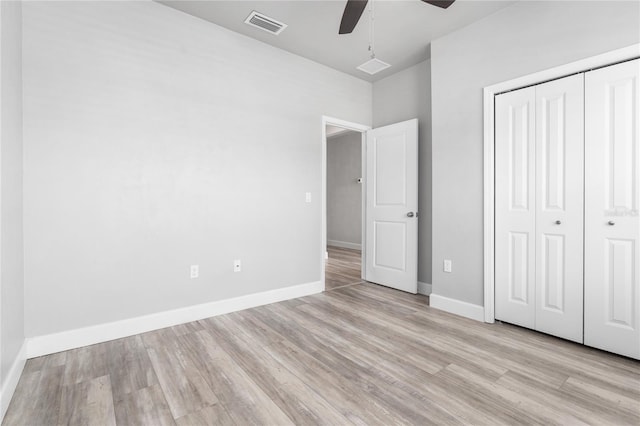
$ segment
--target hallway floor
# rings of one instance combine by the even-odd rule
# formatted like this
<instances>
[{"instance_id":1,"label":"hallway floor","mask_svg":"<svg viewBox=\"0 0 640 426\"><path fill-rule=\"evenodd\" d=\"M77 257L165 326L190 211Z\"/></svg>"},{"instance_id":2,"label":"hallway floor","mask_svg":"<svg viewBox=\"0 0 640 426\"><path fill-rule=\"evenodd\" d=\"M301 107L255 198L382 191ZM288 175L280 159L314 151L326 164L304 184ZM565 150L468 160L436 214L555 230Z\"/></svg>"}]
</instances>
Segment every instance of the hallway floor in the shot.
<instances>
[{"instance_id":1,"label":"hallway floor","mask_svg":"<svg viewBox=\"0 0 640 426\"><path fill-rule=\"evenodd\" d=\"M326 263L325 291L329 291L338 288L363 282L361 279L361 251L357 250L341 248L328 245L327 249L329 257Z\"/></svg>"}]
</instances>

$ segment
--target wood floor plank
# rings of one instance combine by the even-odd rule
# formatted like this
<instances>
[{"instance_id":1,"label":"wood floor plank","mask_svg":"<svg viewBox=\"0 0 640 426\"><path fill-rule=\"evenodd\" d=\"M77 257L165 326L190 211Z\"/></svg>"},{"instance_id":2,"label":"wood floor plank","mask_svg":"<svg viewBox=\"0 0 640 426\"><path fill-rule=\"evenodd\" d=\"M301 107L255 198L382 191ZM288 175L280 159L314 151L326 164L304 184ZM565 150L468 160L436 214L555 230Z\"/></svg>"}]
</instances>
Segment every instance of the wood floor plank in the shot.
<instances>
[{"instance_id":1,"label":"wood floor plank","mask_svg":"<svg viewBox=\"0 0 640 426\"><path fill-rule=\"evenodd\" d=\"M40 371L44 369L59 366L64 366L66 363L67 353L66 351L38 357L27 360L25 367L25 372Z\"/></svg>"},{"instance_id":2,"label":"wood floor plank","mask_svg":"<svg viewBox=\"0 0 640 426\"><path fill-rule=\"evenodd\" d=\"M638 383L640 371L638 367L638 361L606 352L523 328L504 323L488 324L466 319L441 311L430 309L416 312L415 316L421 316L430 321L438 323L438 327L453 327L459 330L478 335L487 340L491 344L498 344L507 347L519 348L525 352L534 351L543 353L568 367L578 366L577 370L588 371L594 367L603 368L615 372L623 372L622 376L617 378L629 377L634 383ZM582 363L587 363L590 368L586 368Z\"/></svg>"},{"instance_id":3,"label":"wood floor plank","mask_svg":"<svg viewBox=\"0 0 640 426\"><path fill-rule=\"evenodd\" d=\"M176 421L177 426L233 426L235 424L224 407L220 404L215 404L215 405L207 407L179 418Z\"/></svg>"},{"instance_id":4,"label":"wood floor plank","mask_svg":"<svg viewBox=\"0 0 640 426\"><path fill-rule=\"evenodd\" d=\"M26 413L24 412L16 417L17 425L27 424L22 416L26 416L32 424L40 424L55 423L59 413L61 404L61 394L63 387L63 382L65 366L57 366L45 369L41 372L37 383L28 396L32 401ZM35 394L39 396L36 399L31 397Z\"/></svg>"},{"instance_id":5,"label":"wood floor plank","mask_svg":"<svg viewBox=\"0 0 640 426\"><path fill-rule=\"evenodd\" d=\"M571 375L571 377L579 381L587 383L604 391L608 391L614 394L626 395L639 402L639 409L640 407L640 380L635 380L628 377L624 380L619 380L619 376L615 375L610 375L599 373L594 367L593 371L588 371L589 367L589 363L586 363L586 367L587 371L581 370L578 372ZM622 374L624 370L623 370L618 373Z\"/></svg>"},{"instance_id":6,"label":"wood floor plank","mask_svg":"<svg viewBox=\"0 0 640 426\"><path fill-rule=\"evenodd\" d=\"M640 417L632 415L628 416L605 407L598 403L594 404L590 401L583 398L579 398L572 394L565 392L561 389L555 389L541 388L537 382L524 375L518 373L508 372L496 382L501 386L512 390L531 399L535 400L560 413L566 413L578 419L582 422L589 424L612 425L637 425L640 421Z\"/></svg>"},{"instance_id":7,"label":"wood floor plank","mask_svg":"<svg viewBox=\"0 0 640 426\"><path fill-rule=\"evenodd\" d=\"M404 424L374 399L362 391L361 387L345 378L338 372L332 370L298 347L286 340L264 348L274 359L287 366L289 370L309 383L318 388L324 398L328 401L350 422L357 425L399 425Z\"/></svg>"},{"instance_id":8,"label":"wood floor plank","mask_svg":"<svg viewBox=\"0 0 640 426\"><path fill-rule=\"evenodd\" d=\"M367 283L367 285L357 286L350 287L350 290L356 291L377 299L384 303L393 303L398 304L421 311L429 306L429 296L418 294L412 294L398 291L394 289L372 283ZM395 294L396 291L400 294Z\"/></svg>"},{"instance_id":9,"label":"wood floor plank","mask_svg":"<svg viewBox=\"0 0 640 426\"><path fill-rule=\"evenodd\" d=\"M209 330L216 340L224 342L225 350L264 392L295 424L339 424L344 422L344 418L318 394L261 348L253 345L253 332L240 326L233 319L221 316L212 319L212 326Z\"/></svg>"},{"instance_id":10,"label":"wood floor plank","mask_svg":"<svg viewBox=\"0 0 640 426\"><path fill-rule=\"evenodd\" d=\"M431 380L431 373L408 365L402 357L396 357L390 352L388 347L371 345L365 340L371 340L372 334L368 335L366 339L359 339L356 334L345 333L344 329L336 327L329 323L300 313L289 312L289 316L299 324L323 338L327 347L331 347L353 363L348 369L352 370L359 369L369 378L370 383L387 390L387 394L391 396L390 400L395 398L395 411L401 410L414 418L409 418L413 422L420 422L425 421L419 416L425 416L435 422L443 424L455 424L456 420L446 409L434 404L432 400L416 390L421 389L419 382ZM420 406L420 412L411 412L416 406ZM345 374L344 369L340 369L341 374Z\"/></svg>"},{"instance_id":11,"label":"wood floor plank","mask_svg":"<svg viewBox=\"0 0 640 426\"><path fill-rule=\"evenodd\" d=\"M361 277L361 269L360 265L361 251L328 246L327 248L329 256L326 262L325 273L325 289L328 291L362 282Z\"/></svg>"},{"instance_id":12,"label":"wood floor plank","mask_svg":"<svg viewBox=\"0 0 640 426\"><path fill-rule=\"evenodd\" d=\"M507 325L493 326L481 323L464 325L453 322L444 322L418 312L422 319L417 325L430 325L446 333L442 338L458 345L465 345L479 354L493 360L496 364L500 363L507 368L538 380L541 384L559 387L569 376L582 375L596 379L611 380L628 392L638 394L640 378L637 362L635 370L627 368L624 362L622 368L601 361L612 357L621 358L600 351L599 360L587 361L576 354L588 353L594 350L577 344L516 327ZM541 335L545 343L539 343ZM566 350L559 350L558 345ZM492 329L491 333L486 331Z\"/></svg>"},{"instance_id":13,"label":"wood floor plank","mask_svg":"<svg viewBox=\"0 0 640 426\"><path fill-rule=\"evenodd\" d=\"M92 424L108 426L115 426L116 422L112 392L109 376L105 375L94 379L76 384L62 386L61 395L61 401L57 424L60 425L77 425L79 426Z\"/></svg>"},{"instance_id":14,"label":"wood floor plank","mask_svg":"<svg viewBox=\"0 0 640 426\"><path fill-rule=\"evenodd\" d=\"M158 383L158 380L146 348L143 343L141 336L138 335L108 342L106 346L107 362L107 370L110 377L111 385L115 401L120 400L127 394L150 386Z\"/></svg>"},{"instance_id":15,"label":"wood floor plank","mask_svg":"<svg viewBox=\"0 0 640 426\"><path fill-rule=\"evenodd\" d=\"M468 395L474 395L479 396L477 405L482 404L482 409L495 418L511 424L521 423L530 424L569 424L573 425L582 423L577 419L565 413L549 410L547 406L527 397L520 393L499 385L495 382L452 363L448 367L435 375L439 378L443 378L446 383L446 387L455 387L460 389Z\"/></svg>"},{"instance_id":16,"label":"wood floor plank","mask_svg":"<svg viewBox=\"0 0 640 426\"><path fill-rule=\"evenodd\" d=\"M252 345L267 346L280 341L284 338L283 337L249 316L245 315L244 311L240 311L224 317L227 318L239 326L241 326L243 331L252 335ZM295 301L293 300L283 302L292 307L297 305Z\"/></svg>"},{"instance_id":17,"label":"wood floor plank","mask_svg":"<svg viewBox=\"0 0 640 426\"><path fill-rule=\"evenodd\" d=\"M273 424L284 425L293 424L290 419L259 387L249 376L232 358L226 351L221 348L221 343L216 340L209 330L203 330L180 337L185 346L190 348L190 359L202 374L204 378L234 422L239 425L254 424Z\"/></svg>"},{"instance_id":18,"label":"wood floor plank","mask_svg":"<svg viewBox=\"0 0 640 426\"><path fill-rule=\"evenodd\" d=\"M140 337L143 343L146 348L162 348L168 342L174 341L178 335L171 327L156 330L141 334Z\"/></svg>"},{"instance_id":19,"label":"wood floor plank","mask_svg":"<svg viewBox=\"0 0 640 426\"><path fill-rule=\"evenodd\" d=\"M198 410L215 404L219 401L216 396L205 380L198 368L193 365L188 357L174 340L167 340L163 346L148 348L148 354L172 414L174 418L181 417Z\"/></svg>"},{"instance_id":20,"label":"wood floor plank","mask_svg":"<svg viewBox=\"0 0 640 426\"><path fill-rule=\"evenodd\" d=\"M190 323L181 324L171 327L170 330L177 335L183 335L189 333L200 331L204 328L201 323L197 321L189 322Z\"/></svg>"},{"instance_id":21,"label":"wood floor plank","mask_svg":"<svg viewBox=\"0 0 640 426\"><path fill-rule=\"evenodd\" d=\"M417 325L413 325L413 316L400 319L393 315L376 311L375 315L371 316L370 320L379 326L391 329L396 326L393 335L387 337L392 340L398 336L402 336L401 340L412 344L412 352L419 351L422 342L427 343L432 351L432 356L445 364L450 363L456 363L470 368L479 373L497 377L507 371L503 362L496 362L504 358L504 351L513 352L509 346L503 347L493 355L489 356L483 350L488 344L477 337L475 333L469 333L464 325L452 330L447 330L447 323L436 325L425 322ZM527 369L529 373L539 376L541 382L550 383L558 388L569 375L554 371L548 371L544 368L532 368L529 363L517 363L523 359L522 352L516 352L518 360L512 364L515 368ZM351 314L346 311L354 302L363 308L353 315L366 316L367 303L361 301L357 296L350 294L354 299L347 303L340 296L343 290L337 290L328 295L332 304L346 307L340 314L347 316ZM429 330L428 335L423 332ZM469 341L475 343L470 346ZM544 364L544 360L539 362Z\"/></svg>"},{"instance_id":22,"label":"wood floor plank","mask_svg":"<svg viewBox=\"0 0 640 426\"><path fill-rule=\"evenodd\" d=\"M305 327L294 327L290 326L289 316L282 316L281 308L277 305L267 305L264 309L269 312L270 321L286 335L288 339L300 348L306 348L313 351L313 357L366 390L370 397L375 398L379 405L390 411L394 411L402 422L412 424L428 422L428 415L436 416L438 413L447 418L445 413L437 412L425 413L424 408L420 410L415 409L417 401L412 401L412 395L408 394L400 387L389 386L389 381L385 380L386 376L379 375L380 371L351 358L345 351L340 351L333 344L328 344L323 334L328 331L324 328L319 332L315 330L309 330L310 324L305 324ZM304 330L312 331L306 334ZM419 403L426 403L422 399Z\"/></svg>"},{"instance_id":23,"label":"wood floor plank","mask_svg":"<svg viewBox=\"0 0 640 426\"><path fill-rule=\"evenodd\" d=\"M25 371L21 376L17 387L3 421L3 425L37 424L41 420L35 410L36 405L43 397L39 388L39 384L41 375L40 369L33 371ZM39 396L36 398L32 398L33 393Z\"/></svg>"},{"instance_id":24,"label":"wood floor plank","mask_svg":"<svg viewBox=\"0 0 640 426\"><path fill-rule=\"evenodd\" d=\"M562 386L562 390L573 395L581 395L582 399L597 401L602 404L609 406L611 410L619 410L631 419L635 417L640 417L640 403L637 398L634 398L619 392L615 392L576 377L570 377Z\"/></svg>"},{"instance_id":25,"label":"wood floor plank","mask_svg":"<svg viewBox=\"0 0 640 426\"><path fill-rule=\"evenodd\" d=\"M433 345L448 354L456 355L458 359L452 362L478 371L469 364L469 360L485 369L487 373L500 376L510 369L517 371L522 371L536 379L542 384L558 388L568 377L568 371L560 369L552 369L553 365L548 363L535 351L525 352L515 349L509 345L502 345L489 341L466 329L451 329L444 325L436 325L423 320L419 322L418 330L422 327L429 327L434 340ZM527 363L521 362L527 357Z\"/></svg>"},{"instance_id":26,"label":"wood floor plank","mask_svg":"<svg viewBox=\"0 0 640 426\"><path fill-rule=\"evenodd\" d=\"M336 289L334 293L331 293L331 297L339 297L343 299L348 299L354 302L366 306L368 310L372 310L389 315L396 318L407 316L416 312L416 309L402 304L381 301L365 293L362 293L354 290L352 286L349 286L338 289Z\"/></svg>"},{"instance_id":27,"label":"wood floor plank","mask_svg":"<svg viewBox=\"0 0 640 426\"><path fill-rule=\"evenodd\" d=\"M398 342L380 335L376 332L372 332L374 325L367 326L362 323L355 324L338 315L332 315L329 311L325 311L314 305L308 304L299 308L304 314L318 322L323 322L333 328L339 339L346 339L348 343L358 348L366 348L368 351L362 351L364 356L383 357L386 363L392 363L413 376L420 376L425 373L433 374L445 367L448 363L433 362L428 352L419 352L412 350L407 346L400 346ZM408 349L400 352L401 347Z\"/></svg>"},{"instance_id":28,"label":"wood floor plank","mask_svg":"<svg viewBox=\"0 0 640 426\"><path fill-rule=\"evenodd\" d=\"M106 349L108 343L102 343L67 351L66 358L64 376L64 385L71 385L101 377L107 374Z\"/></svg>"},{"instance_id":29,"label":"wood floor plank","mask_svg":"<svg viewBox=\"0 0 640 426\"><path fill-rule=\"evenodd\" d=\"M464 357L458 354L458 350L451 352L424 330L413 329L404 323L405 319L398 319L394 315L390 315L368 308L367 304L352 298L343 299L335 290L327 294L325 299L318 298L311 303L320 307L327 303L331 304L338 311L340 315L361 327L374 328L379 335L393 343L409 357L415 354L429 359L442 366L456 362L467 366L482 374L498 377L506 371L503 367L498 364L489 363L480 358L472 357ZM355 305L358 309L353 309Z\"/></svg>"},{"instance_id":30,"label":"wood floor plank","mask_svg":"<svg viewBox=\"0 0 640 426\"><path fill-rule=\"evenodd\" d=\"M424 371L416 370L412 368L420 362L429 359L426 357L421 357L411 358L411 362L407 364L406 359L401 359L400 356L415 351L405 352L399 352L397 359L387 352L391 346L379 346L376 350L362 351L355 353L356 356L362 356L367 353L368 362L387 374L394 380L397 386L402 386L407 383L411 388L429 396L425 399L430 402L436 401L440 407L448 412L459 412L456 404L451 403L452 399L448 397L442 399L441 396L447 394L440 389L434 389L433 386L429 386L428 383L433 381L432 376ZM489 418L485 415L474 410L467 406L467 414L466 419L471 420L474 424L483 423L487 423ZM367 342L362 342L358 340L357 336L351 335L344 335L347 341L354 342L358 348L367 348ZM370 332L362 336L370 343L373 339L375 332ZM348 351L348 347L339 346L341 351ZM435 369L430 372L433 373L440 371L442 367ZM299 308L308 312L308 306ZM317 320L322 320L321 317L313 317ZM332 319L326 319L328 322Z\"/></svg>"},{"instance_id":31,"label":"wood floor plank","mask_svg":"<svg viewBox=\"0 0 640 426\"><path fill-rule=\"evenodd\" d=\"M123 398L115 403L115 408L116 420L118 425L143 426L149 425L158 426L173 426L176 424L173 417L160 385L157 384L123 395Z\"/></svg>"}]
</instances>

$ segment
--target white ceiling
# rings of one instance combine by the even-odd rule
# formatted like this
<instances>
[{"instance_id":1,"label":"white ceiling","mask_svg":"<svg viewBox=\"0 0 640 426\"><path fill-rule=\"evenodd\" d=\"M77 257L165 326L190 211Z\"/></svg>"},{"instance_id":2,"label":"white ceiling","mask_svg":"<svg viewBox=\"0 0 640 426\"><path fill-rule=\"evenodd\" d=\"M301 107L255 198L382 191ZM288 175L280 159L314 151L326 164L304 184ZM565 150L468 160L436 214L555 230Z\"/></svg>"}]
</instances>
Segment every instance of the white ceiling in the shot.
<instances>
[{"instance_id":1,"label":"white ceiling","mask_svg":"<svg viewBox=\"0 0 640 426\"><path fill-rule=\"evenodd\" d=\"M346 0L295 0L291 1L255 0L238 0L232 1L204 0L158 0L163 4L288 51L368 81L375 81L418 63L428 58L430 41L469 24L512 4L515 0L486 1L482 0L458 0L446 10L426 4L419 0L375 0L375 51L378 58L393 65L373 77L355 68L369 59L368 44L369 30L367 10L351 35L337 35ZM244 20L254 10L289 25L282 33L277 36L245 24Z\"/></svg>"}]
</instances>

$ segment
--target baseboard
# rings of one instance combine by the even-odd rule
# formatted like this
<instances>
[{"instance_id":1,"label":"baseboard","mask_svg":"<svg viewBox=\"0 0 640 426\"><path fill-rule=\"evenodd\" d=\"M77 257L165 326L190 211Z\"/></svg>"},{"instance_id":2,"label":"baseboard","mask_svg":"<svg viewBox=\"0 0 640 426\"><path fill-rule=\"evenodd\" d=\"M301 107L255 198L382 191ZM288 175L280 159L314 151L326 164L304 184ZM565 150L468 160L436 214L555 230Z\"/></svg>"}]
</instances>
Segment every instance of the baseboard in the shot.
<instances>
[{"instance_id":1,"label":"baseboard","mask_svg":"<svg viewBox=\"0 0 640 426\"><path fill-rule=\"evenodd\" d=\"M361 250L361 244L352 243L348 242L333 240L327 240L327 245L329 246L333 246L343 248L358 250Z\"/></svg>"},{"instance_id":2,"label":"baseboard","mask_svg":"<svg viewBox=\"0 0 640 426\"><path fill-rule=\"evenodd\" d=\"M291 299L323 292L322 282L318 281L223 300L172 310L144 316L52 334L34 337L27 339L27 358L31 358L117 339L206 318Z\"/></svg>"},{"instance_id":3,"label":"baseboard","mask_svg":"<svg viewBox=\"0 0 640 426\"><path fill-rule=\"evenodd\" d=\"M477 321L484 322L484 308L481 306L434 294L430 294L429 305L434 308L461 316L472 319Z\"/></svg>"},{"instance_id":4,"label":"baseboard","mask_svg":"<svg viewBox=\"0 0 640 426\"><path fill-rule=\"evenodd\" d=\"M27 342L24 341L8 373L0 392L0 424L3 420L17 386L25 365L27 357Z\"/></svg>"},{"instance_id":5,"label":"baseboard","mask_svg":"<svg viewBox=\"0 0 640 426\"><path fill-rule=\"evenodd\" d=\"M417 289L418 294L425 295L431 295L432 291L432 285L428 283L420 282L418 282L418 291Z\"/></svg>"}]
</instances>

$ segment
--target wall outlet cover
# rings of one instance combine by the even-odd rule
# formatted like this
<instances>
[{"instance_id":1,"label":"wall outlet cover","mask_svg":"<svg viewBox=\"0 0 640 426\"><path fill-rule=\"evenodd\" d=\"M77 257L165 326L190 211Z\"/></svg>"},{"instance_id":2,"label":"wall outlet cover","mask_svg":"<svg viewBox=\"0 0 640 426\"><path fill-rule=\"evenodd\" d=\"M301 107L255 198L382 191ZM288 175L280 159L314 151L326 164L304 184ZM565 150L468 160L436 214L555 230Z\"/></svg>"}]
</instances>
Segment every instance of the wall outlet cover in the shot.
<instances>
[{"instance_id":1,"label":"wall outlet cover","mask_svg":"<svg viewBox=\"0 0 640 426\"><path fill-rule=\"evenodd\" d=\"M190 278L193 279L198 278L199 276L199 265L191 265L190 268Z\"/></svg>"}]
</instances>

